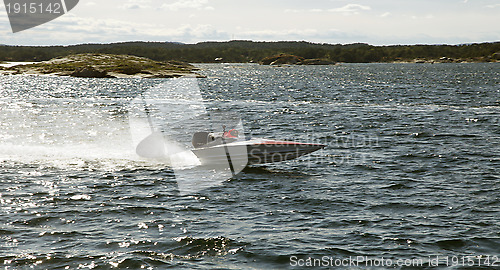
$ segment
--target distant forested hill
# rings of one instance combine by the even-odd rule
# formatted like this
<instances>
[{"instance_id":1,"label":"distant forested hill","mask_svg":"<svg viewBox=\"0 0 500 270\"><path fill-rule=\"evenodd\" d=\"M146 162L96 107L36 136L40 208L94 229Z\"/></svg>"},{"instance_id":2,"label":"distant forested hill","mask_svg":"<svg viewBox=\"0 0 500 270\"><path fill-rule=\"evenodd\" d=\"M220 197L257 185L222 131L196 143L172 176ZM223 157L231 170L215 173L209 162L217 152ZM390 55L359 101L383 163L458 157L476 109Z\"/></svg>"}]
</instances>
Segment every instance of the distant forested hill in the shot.
<instances>
[{"instance_id":1,"label":"distant forested hill","mask_svg":"<svg viewBox=\"0 0 500 270\"><path fill-rule=\"evenodd\" d=\"M481 62L500 61L500 42L457 45L412 45L390 46L374 46L362 43L345 45L323 44L304 42L264 42L242 41L230 41L228 42L205 42L194 44L188 44L165 42L132 42L105 44L84 44L68 46L12 46L0 45L0 61L37 61L48 60L56 57L82 53L101 53L135 55L160 61L175 60L196 63L208 63L220 61L227 62L257 62L266 57L282 53L295 55L307 59L323 58L336 62L358 63L379 62L412 61L416 59L425 60L442 59Z\"/></svg>"}]
</instances>

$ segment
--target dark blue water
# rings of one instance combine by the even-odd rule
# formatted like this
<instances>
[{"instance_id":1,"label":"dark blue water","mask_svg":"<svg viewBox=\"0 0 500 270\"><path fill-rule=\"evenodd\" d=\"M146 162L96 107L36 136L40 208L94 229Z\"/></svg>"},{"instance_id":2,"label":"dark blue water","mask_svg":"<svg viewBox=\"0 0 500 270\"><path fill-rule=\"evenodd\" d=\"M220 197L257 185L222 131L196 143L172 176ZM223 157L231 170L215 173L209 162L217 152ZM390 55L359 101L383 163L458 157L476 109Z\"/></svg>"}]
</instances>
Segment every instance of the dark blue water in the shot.
<instances>
[{"instance_id":1,"label":"dark blue water","mask_svg":"<svg viewBox=\"0 0 500 270\"><path fill-rule=\"evenodd\" d=\"M315 259L328 266L345 259L354 258L369 260L345 268L434 269L448 267L454 269L500 269L500 64L356 64L310 67L272 67L253 65L200 65L205 78L198 81L208 107L233 110L241 114L247 132L255 136L328 144L325 149L293 161L251 167L221 185L184 196L179 193L174 172L164 163L138 158L130 145L130 130L126 108L131 98L163 80L117 79L87 79L11 76L0 77L0 262L7 269L294 269Z\"/></svg>"}]
</instances>

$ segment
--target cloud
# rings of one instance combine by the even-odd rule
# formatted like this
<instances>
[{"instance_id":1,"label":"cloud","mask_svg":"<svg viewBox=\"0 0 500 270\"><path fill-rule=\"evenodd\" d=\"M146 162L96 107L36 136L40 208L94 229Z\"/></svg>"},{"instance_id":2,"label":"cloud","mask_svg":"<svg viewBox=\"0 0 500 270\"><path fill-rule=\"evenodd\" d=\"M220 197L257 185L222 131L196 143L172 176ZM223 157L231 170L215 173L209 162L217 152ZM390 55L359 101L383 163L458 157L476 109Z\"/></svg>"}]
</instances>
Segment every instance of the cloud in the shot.
<instances>
[{"instance_id":1,"label":"cloud","mask_svg":"<svg viewBox=\"0 0 500 270\"><path fill-rule=\"evenodd\" d=\"M210 6L207 6L208 2L208 0L180 0L171 4L165 4L161 5L161 8L164 9L172 11L177 11L181 9L196 9L201 10L199 9L209 10L213 10L214 8Z\"/></svg>"},{"instance_id":2,"label":"cloud","mask_svg":"<svg viewBox=\"0 0 500 270\"><path fill-rule=\"evenodd\" d=\"M358 4L348 4L344 6L339 8L329 9L328 11L333 12L344 13L342 14L348 15L359 14L360 11L364 11L371 10L371 7Z\"/></svg>"},{"instance_id":3,"label":"cloud","mask_svg":"<svg viewBox=\"0 0 500 270\"><path fill-rule=\"evenodd\" d=\"M256 37L259 39L268 39L273 37L281 39L288 39L292 37L296 37L301 36L303 37L308 36L314 36L318 35L318 30L314 29L290 29L286 30L255 30L245 31L238 33L238 36Z\"/></svg>"},{"instance_id":4,"label":"cloud","mask_svg":"<svg viewBox=\"0 0 500 270\"><path fill-rule=\"evenodd\" d=\"M345 15L353 15L358 14L361 12L359 11L364 11L371 10L371 8L372 7L363 5L357 4L348 4L344 6L339 8L327 9L320 9L316 8L310 9L285 9L284 12L287 13L295 13L316 12L333 12L342 13Z\"/></svg>"},{"instance_id":5,"label":"cloud","mask_svg":"<svg viewBox=\"0 0 500 270\"><path fill-rule=\"evenodd\" d=\"M315 8L313 9L285 9L284 12L287 13L296 13L313 12L323 12L326 10L322 9Z\"/></svg>"},{"instance_id":6,"label":"cloud","mask_svg":"<svg viewBox=\"0 0 500 270\"><path fill-rule=\"evenodd\" d=\"M188 24L180 27L181 28L169 29L166 30L166 35L177 40L189 40L188 42L200 41L211 40L227 40L231 36L227 32L218 30L210 24L200 24L192 26ZM165 32L164 30L160 32Z\"/></svg>"},{"instance_id":7,"label":"cloud","mask_svg":"<svg viewBox=\"0 0 500 270\"><path fill-rule=\"evenodd\" d=\"M453 0L457 9L444 9L445 4L435 0L432 8L418 3L405 3L392 0L385 0L383 4L365 1L341 0L328 0L318 1L308 5L294 1L287 1L286 5L269 1L264 11L261 1L218 6L223 2L207 0L133 0L107 1L83 0L79 8L49 23L20 33L12 34L2 2L0 10L5 15L0 17L0 43L23 45L41 45L112 42L136 40L155 41L175 41L191 43L207 40L252 39L259 40L305 40L317 42L342 43L361 42L381 44L442 43L461 43L499 40L500 32L496 26L500 5L497 1L475 1ZM262 14L262 18L255 21L255 14ZM232 19L232 23L227 23L228 16ZM214 11L202 13L215 7ZM418 35L425 32L426 36ZM445 10L438 14L438 10Z\"/></svg>"},{"instance_id":8,"label":"cloud","mask_svg":"<svg viewBox=\"0 0 500 270\"><path fill-rule=\"evenodd\" d=\"M269 29L265 30L253 30L241 31L237 33L238 39L245 39L269 41L284 40L304 40L316 42L342 43L344 39L350 42L356 42L360 40L363 40L367 37L355 33L339 31L338 29L319 30L317 29L307 28L305 29L293 29L273 30Z\"/></svg>"},{"instance_id":9,"label":"cloud","mask_svg":"<svg viewBox=\"0 0 500 270\"><path fill-rule=\"evenodd\" d=\"M295 13L316 12L334 12L341 13L345 15L353 15L358 14L361 12L359 11L364 11L371 10L371 8L372 7L363 5L357 4L348 4L344 6L339 8L327 9L320 9L316 8L310 9L285 9L284 12L287 13Z\"/></svg>"},{"instance_id":10,"label":"cloud","mask_svg":"<svg viewBox=\"0 0 500 270\"><path fill-rule=\"evenodd\" d=\"M150 1L151 0L128 0L123 6L124 9L144 9L152 7L149 5Z\"/></svg>"},{"instance_id":11,"label":"cloud","mask_svg":"<svg viewBox=\"0 0 500 270\"><path fill-rule=\"evenodd\" d=\"M434 19L435 18L434 15L430 14L426 14L428 15L423 16L425 15L418 15L420 16L414 15L410 17L414 20Z\"/></svg>"},{"instance_id":12,"label":"cloud","mask_svg":"<svg viewBox=\"0 0 500 270\"><path fill-rule=\"evenodd\" d=\"M159 25L155 23L148 23L110 19L105 19L89 17L79 17L71 13L69 13L59 19L32 29L15 34L9 33L9 29L5 28L0 25L0 40L8 40L10 44L29 44L34 41L41 45L68 44L95 42L100 43L135 40L154 41L177 41L181 42L192 43L209 40L229 40L231 35L224 31L220 30L209 24L187 24L176 27L169 27L165 25Z\"/></svg>"}]
</instances>

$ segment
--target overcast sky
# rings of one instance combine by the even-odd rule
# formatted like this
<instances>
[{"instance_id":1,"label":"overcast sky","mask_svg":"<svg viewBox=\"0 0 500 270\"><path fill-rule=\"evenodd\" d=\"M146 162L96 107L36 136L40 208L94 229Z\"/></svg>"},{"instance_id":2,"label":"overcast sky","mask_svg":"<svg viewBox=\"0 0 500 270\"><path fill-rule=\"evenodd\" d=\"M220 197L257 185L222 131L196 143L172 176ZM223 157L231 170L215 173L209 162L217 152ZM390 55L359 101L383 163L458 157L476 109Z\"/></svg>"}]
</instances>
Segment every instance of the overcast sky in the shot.
<instances>
[{"instance_id":1,"label":"overcast sky","mask_svg":"<svg viewBox=\"0 0 500 270\"><path fill-rule=\"evenodd\" d=\"M376 45L409 44L459 44L466 43L500 41L500 0L356 0L250 0L246 1L228 0L171 0L167 1L151 0L80 0L79 4L67 14L41 26L15 34L11 30L5 8L1 4L0 13L0 44L21 45L44 45L90 43L104 43L126 41L167 41L193 43L204 41L251 40L259 41L302 40L323 43L342 44L360 42Z\"/></svg>"}]
</instances>

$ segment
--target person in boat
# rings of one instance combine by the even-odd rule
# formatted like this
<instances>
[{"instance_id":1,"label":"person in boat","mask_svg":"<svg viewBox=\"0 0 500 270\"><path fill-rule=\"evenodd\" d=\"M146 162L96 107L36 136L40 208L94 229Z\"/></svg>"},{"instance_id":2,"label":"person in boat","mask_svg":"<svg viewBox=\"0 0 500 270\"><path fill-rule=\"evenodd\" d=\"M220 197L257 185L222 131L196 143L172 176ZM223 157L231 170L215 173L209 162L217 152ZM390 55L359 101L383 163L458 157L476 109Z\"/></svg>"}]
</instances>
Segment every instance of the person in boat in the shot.
<instances>
[{"instance_id":1,"label":"person in boat","mask_svg":"<svg viewBox=\"0 0 500 270\"><path fill-rule=\"evenodd\" d=\"M218 145L225 143L228 143L236 141L239 135L239 134L238 130L234 129L228 130L230 131L225 131L225 127L223 133L222 131L222 136L215 136L211 133L205 132L196 132L193 136L192 143L195 148L206 147Z\"/></svg>"},{"instance_id":2,"label":"person in boat","mask_svg":"<svg viewBox=\"0 0 500 270\"><path fill-rule=\"evenodd\" d=\"M234 139L238 138L239 133L238 130L234 129L232 129L226 132L224 132L223 137L223 138L227 139L225 138L234 138Z\"/></svg>"}]
</instances>

